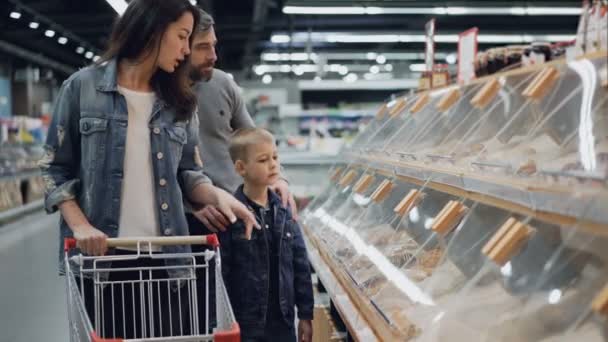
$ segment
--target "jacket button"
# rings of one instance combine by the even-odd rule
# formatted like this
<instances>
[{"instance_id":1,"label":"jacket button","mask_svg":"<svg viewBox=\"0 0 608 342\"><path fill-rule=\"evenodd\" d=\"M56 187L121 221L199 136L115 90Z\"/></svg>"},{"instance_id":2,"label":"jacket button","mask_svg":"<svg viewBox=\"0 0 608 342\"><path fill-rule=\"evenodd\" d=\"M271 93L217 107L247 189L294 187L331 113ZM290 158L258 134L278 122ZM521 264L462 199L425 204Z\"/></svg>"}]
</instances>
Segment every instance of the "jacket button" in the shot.
<instances>
[{"instance_id":1,"label":"jacket button","mask_svg":"<svg viewBox=\"0 0 608 342\"><path fill-rule=\"evenodd\" d=\"M166 186L167 182L166 179L162 178L159 181L159 185L163 187Z\"/></svg>"},{"instance_id":2,"label":"jacket button","mask_svg":"<svg viewBox=\"0 0 608 342\"><path fill-rule=\"evenodd\" d=\"M159 159L159 160L163 159L164 156L162 152L158 152L157 155L157 159Z\"/></svg>"},{"instance_id":3,"label":"jacket button","mask_svg":"<svg viewBox=\"0 0 608 342\"><path fill-rule=\"evenodd\" d=\"M164 235L169 236L172 234L172 230L168 228L164 230Z\"/></svg>"},{"instance_id":4,"label":"jacket button","mask_svg":"<svg viewBox=\"0 0 608 342\"><path fill-rule=\"evenodd\" d=\"M160 135L160 128L156 127L153 128L153 133L158 135L159 133Z\"/></svg>"},{"instance_id":5,"label":"jacket button","mask_svg":"<svg viewBox=\"0 0 608 342\"><path fill-rule=\"evenodd\" d=\"M162 203L161 205L161 209L165 211L168 210L169 206L167 203Z\"/></svg>"}]
</instances>

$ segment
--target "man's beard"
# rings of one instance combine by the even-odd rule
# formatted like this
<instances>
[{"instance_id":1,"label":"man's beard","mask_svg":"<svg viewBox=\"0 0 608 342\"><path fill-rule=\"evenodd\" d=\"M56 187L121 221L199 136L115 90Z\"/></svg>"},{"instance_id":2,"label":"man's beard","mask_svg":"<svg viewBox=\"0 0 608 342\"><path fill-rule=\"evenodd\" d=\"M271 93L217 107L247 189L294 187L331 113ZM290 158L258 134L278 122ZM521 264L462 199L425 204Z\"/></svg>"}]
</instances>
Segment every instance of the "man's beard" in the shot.
<instances>
[{"instance_id":1,"label":"man's beard","mask_svg":"<svg viewBox=\"0 0 608 342\"><path fill-rule=\"evenodd\" d=\"M208 82L211 78L213 73L213 69L203 70L204 67L206 69L213 66L214 65L202 65L200 66L195 66L191 67L190 73L190 77L194 82L198 82L203 80Z\"/></svg>"}]
</instances>

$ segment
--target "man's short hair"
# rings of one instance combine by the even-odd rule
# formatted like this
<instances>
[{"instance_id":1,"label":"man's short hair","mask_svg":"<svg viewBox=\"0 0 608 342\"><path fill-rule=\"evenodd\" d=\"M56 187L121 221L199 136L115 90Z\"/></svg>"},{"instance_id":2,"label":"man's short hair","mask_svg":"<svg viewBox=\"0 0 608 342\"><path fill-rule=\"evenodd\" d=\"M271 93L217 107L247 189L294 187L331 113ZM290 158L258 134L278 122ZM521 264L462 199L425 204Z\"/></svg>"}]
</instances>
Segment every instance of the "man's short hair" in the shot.
<instances>
[{"instance_id":1,"label":"man's short hair","mask_svg":"<svg viewBox=\"0 0 608 342\"><path fill-rule=\"evenodd\" d=\"M213 17L205 11L201 9L199 9L200 17L199 23L195 29L195 34L198 33L204 33L209 31L215 24Z\"/></svg>"},{"instance_id":2,"label":"man's short hair","mask_svg":"<svg viewBox=\"0 0 608 342\"><path fill-rule=\"evenodd\" d=\"M269 143L274 144L275 142L273 135L265 129L259 128L244 128L236 131L232 136L229 146L229 153L233 162L240 160L246 161L248 156L248 148L261 143Z\"/></svg>"}]
</instances>

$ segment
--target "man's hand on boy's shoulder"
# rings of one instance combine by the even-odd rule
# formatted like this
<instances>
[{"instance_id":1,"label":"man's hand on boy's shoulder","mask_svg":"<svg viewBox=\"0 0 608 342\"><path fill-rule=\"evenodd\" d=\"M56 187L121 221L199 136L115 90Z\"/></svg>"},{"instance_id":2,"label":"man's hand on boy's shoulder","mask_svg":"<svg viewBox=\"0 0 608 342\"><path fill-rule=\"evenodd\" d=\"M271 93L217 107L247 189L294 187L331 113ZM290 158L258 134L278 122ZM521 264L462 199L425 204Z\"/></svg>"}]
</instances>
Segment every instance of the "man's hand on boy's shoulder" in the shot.
<instances>
[{"instance_id":1,"label":"man's hand on boy's shoulder","mask_svg":"<svg viewBox=\"0 0 608 342\"><path fill-rule=\"evenodd\" d=\"M298 342L312 342L313 331L312 322L311 320L300 320L298 326Z\"/></svg>"},{"instance_id":2,"label":"man's hand on boy's shoulder","mask_svg":"<svg viewBox=\"0 0 608 342\"><path fill-rule=\"evenodd\" d=\"M293 218L296 219L298 218L297 212L297 208L294 196L289 189L289 185L287 181L283 179L280 179L274 183L270 188L281 198L282 206L286 208L289 207L291 210Z\"/></svg>"}]
</instances>

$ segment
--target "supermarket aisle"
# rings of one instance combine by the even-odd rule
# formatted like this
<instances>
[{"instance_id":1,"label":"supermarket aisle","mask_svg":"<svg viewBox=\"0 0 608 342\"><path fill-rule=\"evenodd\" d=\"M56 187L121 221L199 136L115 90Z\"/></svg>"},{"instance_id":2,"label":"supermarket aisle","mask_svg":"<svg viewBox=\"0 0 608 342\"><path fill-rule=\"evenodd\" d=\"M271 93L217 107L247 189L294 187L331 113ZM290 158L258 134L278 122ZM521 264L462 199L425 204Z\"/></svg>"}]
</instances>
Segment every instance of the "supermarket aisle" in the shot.
<instances>
[{"instance_id":1,"label":"supermarket aisle","mask_svg":"<svg viewBox=\"0 0 608 342\"><path fill-rule=\"evenodd\" d=\"M58 219L56 215L48 216L43 213L31 215L17 222L0 227L0 341L4 342L59 341L64 342L69 340L67 333L67 319L65 305L65 295L63 279L57 275L57 267Z\"/></svg>"}]
</instances>

